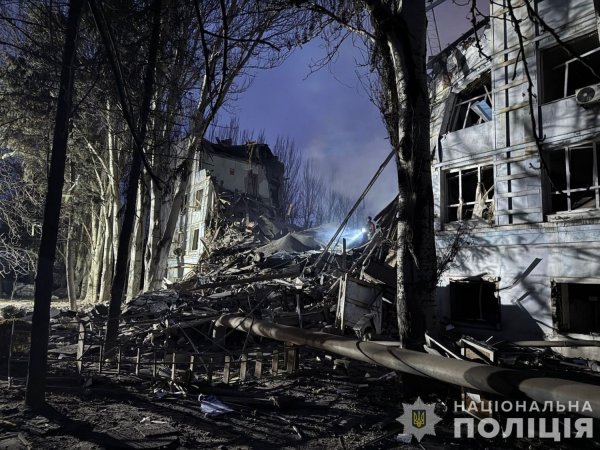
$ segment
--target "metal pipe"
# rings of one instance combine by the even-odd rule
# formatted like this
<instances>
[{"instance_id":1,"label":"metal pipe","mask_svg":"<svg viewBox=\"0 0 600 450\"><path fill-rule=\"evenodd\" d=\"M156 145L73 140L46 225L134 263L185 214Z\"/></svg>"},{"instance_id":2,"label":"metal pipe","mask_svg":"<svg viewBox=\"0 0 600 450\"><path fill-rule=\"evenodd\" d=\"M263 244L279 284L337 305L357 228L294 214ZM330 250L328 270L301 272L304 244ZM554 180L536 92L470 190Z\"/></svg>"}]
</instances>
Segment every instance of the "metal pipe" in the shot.
<instances>
[{"instance_id":1,"label":"metal pipe","mask_svg":"<svg viewBox=\"0 0 600 450\"><path fill-rule=\"evenodd\" d=\"M316 332L245 317L235 314L220 316L216 325L252 333L259 336L319 349L364 362L376 364L406 373L432 378L448 383L484 392L510 397L518 397L524 395L538 402L559 402L565 404L576 401L580 402L580 410L587 401L593 410L586 411L585 415L600 419L600 386L556 378L544 377L529 371L521 371L486 365L468 361L453 359L367 342L320 332Z\"/></svg>"},{"instance_id":2,"label":"metal pipe","mask_svg":"<svg viewBox=\"0 0 600 450\"><path fill-rule=\"evenodd\" d=\"M541 341L535 340L537 341L509 341L508 344L509 344L521 347L600 347L600 341L582 340L557 340Z\"/></svg>"}]
</instances>

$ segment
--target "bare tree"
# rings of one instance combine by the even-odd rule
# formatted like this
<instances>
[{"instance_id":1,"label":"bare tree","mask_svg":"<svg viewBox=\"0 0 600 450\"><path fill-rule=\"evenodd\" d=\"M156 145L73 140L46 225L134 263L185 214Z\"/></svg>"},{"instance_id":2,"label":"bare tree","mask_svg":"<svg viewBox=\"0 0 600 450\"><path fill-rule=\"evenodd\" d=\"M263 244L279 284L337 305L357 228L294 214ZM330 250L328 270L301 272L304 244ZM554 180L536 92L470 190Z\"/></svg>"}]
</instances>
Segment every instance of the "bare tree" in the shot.
<instances>
[{"instance_id":1,"label":"bare tree","mask_svg":"<svg viewBox=\"0 0 600 450\"><path fill-rule=\"evenodd\" d=\"M185 90L180 93L189 106L190 116L187 135L173 145L178 149L176 166L171 170L166 184L168 188L161 194L155 192L150 194L161 201L155 206L156 215L151 216L148 234L151 238L146 246L144 289L155 289L160 287L166 274L169 250L184 197L194 168L193 163L202 151L202 140L207 130L224 104L248 85L247 70L272 67L280 63L294 46L294 33L303 19L270 0L255 0L243 2L233 0L195 2L195 21L190 23L190 34L186 42L199 47L188 51L198 62L193 67L199 83L190 85L188 89L200 93L192 96Z\"/></svg>"},{"instance_id":2,"label":"bare tree","mask_svg":"<svg viewBox=\"0 0 600 450\"><path fill-rule=\"evenodd\" d=\"M121 304L126 285L129 247L134 225L138 184L144 158L144 143L147 131L147 123L150 110L150 105L154 90L154 80L158 50L161 25L161 0L154 0L151 6L153 18L150 42L148 52L148 60L144 77L144 86L138 120L134 121L132 106L126 92L126 87L120 67L120 62L101 9L94 0L90 0L90 5L100 34L109 57L110 62L118 89L122 109L125 119L129 126L135 143L135 151L132 159L129 173L123 222L119 236L114 275L112 282L105 343L105 351L111 350L115 347L118 331L118 322L121 310Z\"/></svg>"},{"instance_id":3,"label":"bare tree","mask_svg":"<svg viewBox=\"0 0 600 450\"><path fill-rule=\"evenodd\" d=\"M35 237L39 234L38 226L41 221L42 204L35 186L24 178L22 160L9 152L0 152L0 276L8 278L12 278L15 284L19 277L27 276L35 272L37 261L37 247Z\"/></svg>"},{"instance_id":4,"label":"bare tree","mask_svg":"<svg viewBox=\"0 0 600 450\"><path fill-rule=\"evenodd\" d=\"M322 201L326 193L326 189L323 177L319 170L317 163L314 159L308 159L303 163L300 175L300 181L299 185L300 189L299 202L299 222L303 228L311 227L323 222L324 210L325 206Z\"/></svg>"},{"instance_id":5,"label":"bare tree","mask_svg":"<svg viewBox=\"0 0 600 450\"><path fill-rule=\"evenodd\" d=\"M62 198L67 147L69 117L71 113L74 75L74 63L77 46L77 38L84 0L69 0L69 9L62 61L60 89L58 96L54 134L43 223L35 285L34 308L32 322L31 344L25 402L32 407L41 407L45 399L45 388L47 364L47 353L49 326L49 315L53 277L53 266L55 257Z\"/></svg>"},{"instance_id":6,"label":"bare tree","mask_svg":"<svg viewBox=\"0 0 600 450\"><path fill-rule=\"evenodd\" d=\"M300 182L300 174L303 161L302 156L293 140L278 135L274 147L273 152L284 166L284 177L282 198L283 198L281 215L291 223L295 223L299 216L300 200L301 191Z\"/></svg>"}]
</instances>

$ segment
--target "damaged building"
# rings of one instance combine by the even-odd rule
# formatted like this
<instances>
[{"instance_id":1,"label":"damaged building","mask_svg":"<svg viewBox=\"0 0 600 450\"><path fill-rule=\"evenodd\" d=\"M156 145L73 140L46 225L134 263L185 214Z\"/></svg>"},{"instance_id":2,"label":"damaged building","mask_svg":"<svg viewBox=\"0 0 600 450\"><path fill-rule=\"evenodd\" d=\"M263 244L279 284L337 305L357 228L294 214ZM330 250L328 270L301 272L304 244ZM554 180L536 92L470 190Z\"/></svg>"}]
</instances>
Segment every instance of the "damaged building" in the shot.
<instances>
[{"instance_id":1,"label":"damaged building","mask_svg":"<svg viewBox=\"0 0 600 450\"><path fill-rule=\"evenodd\" d=\"M565 341L569 339L600 340L600 80L599 11L592 0L546 0L509 7L503 2L490 4L491 19L481 23L430 61L432 75L432 144L436 239L439 251L446 252L460 240L457 256L441 277L438 288L439 318L450 327L477 338L493 336L495 340ZM564 355L598 359L600 353L595 346L572 348L558 348ZM513 13L520 22L522 42L511 18Z\"/></svg>"},{"instance_id":2,"label":"damaged building","mask_svg":"<svg viewBox=\"0 0 600 450\"><path fill-rule=\"evenodd\" d=\"M251 142L241 145L232 145L231 140L224 140L214 143L204 140L201 156L197 162L183 204L171 249L171 253L168 263L168 275L170 280L179 280L197 266L199 259L206 251L206 238L210 223L218 213L220 206L238 203L248 222L260 220L267 221L280 217L282 205L282 189L284 169L283 165L272 152L268 145Z\"/></svg>"}]
</instances>

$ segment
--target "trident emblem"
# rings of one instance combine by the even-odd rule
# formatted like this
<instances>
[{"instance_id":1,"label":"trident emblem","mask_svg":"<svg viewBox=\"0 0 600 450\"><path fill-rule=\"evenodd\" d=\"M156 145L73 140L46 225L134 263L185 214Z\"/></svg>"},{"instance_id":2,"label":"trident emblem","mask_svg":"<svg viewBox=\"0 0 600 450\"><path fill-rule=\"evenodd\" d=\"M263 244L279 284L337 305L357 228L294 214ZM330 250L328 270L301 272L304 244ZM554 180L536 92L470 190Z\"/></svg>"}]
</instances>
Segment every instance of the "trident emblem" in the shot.
<instances>
[{"instance_id":1,"label":"trident emblem","mask_svg":"<svg viewBox=\"0 0 600 450\"><path fill-rule=\"evenodd\" d=\"M426 411L424 410L413 410L412 413L412 424L415 428L419 429L425 426L426 422Z\"/></svg>"}]
</instances>

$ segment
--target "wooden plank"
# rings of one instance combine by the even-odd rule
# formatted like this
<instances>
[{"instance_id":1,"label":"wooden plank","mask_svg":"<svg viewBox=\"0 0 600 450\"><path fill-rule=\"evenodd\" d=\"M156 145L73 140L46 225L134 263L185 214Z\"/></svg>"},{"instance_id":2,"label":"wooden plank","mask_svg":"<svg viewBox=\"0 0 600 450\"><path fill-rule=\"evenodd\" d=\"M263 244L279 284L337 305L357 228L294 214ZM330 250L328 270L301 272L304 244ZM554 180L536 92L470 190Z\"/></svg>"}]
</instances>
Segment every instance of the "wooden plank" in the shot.
<instances>
[{"instance_id":1,"label":"wooden plank","mask_svg":"<svg viewBox=\"0 0 600 450\"><path fill-rule=\"evenodd\" d=\"M498 197L503 198L519 197L523 196L532 195L536 195L540 194L540 188L534 188L536 189L531 189L514 192L507 192L503 193L499 192L497 194Z\"/></svg>"},{"instance_id":2,"label":"wooden plank","mask_svg":"<svg viewBox=\"0 0 600 450\"><path fill-rule=\"evenodd\" d=\"M227 354L224 358L223 380L223 383L228 384L229 384L230 380L230 373L231 357Z\"/></svg>"},{"instance_id":3,"label":"wooden plank","mask_svg":"<svg viewBox=\"0 0 600 450\"><path fill-rule=\"evenodd\" d=\"M279 366L279 352L276 348L272 353L272 357L271 372L272 375L277 375Z\"/></svg>"},{"instance_id":4,"label":"wooden plank","mask_svg":"<svg viewBox=\"0 0 600 450\"><path fill-rule=\"evenodd\" d=\"M298 275L302 272L302 268L297 268L293 270L289 270L276 274L272 274L248 278L240 278L232 279L227 281L208 283L200 285L195 288L190 290L189 292L198 292L206 289L218 287L225 287L237 285L241 285L250 284L259 281L266 281L281 278L289 278L294 277Z\"/></svg>"},{"instance_id":5,"label":"wooden plank","mask_svg":"<svg viewBox=\"0 0 600 450\"><path fill-rule=\"evenodd\" d=\"M288 347L287 350L286 372L290 374L296 372L298 368L298 348L296 347Z\"/></svg>"},{"instance_id":6,"label":"wooden plank","mask_svg":"<svg viewBox=\"0 0 600 450\"><path fill-rule=\"evenodd\" d=\"M138 346L137 350L135 368L135 374L138 375L139 375L140 359L141 354L141 350Z\"/></svg>"},{"instance_id":7,"label":"wooden plank","mask_svg":"<svg viewBox=\"0 0 600 450\"><path fill-rule=\"evenodd\" d=\"M117 362L117 375L120 375L121 365L122 355L122 351L121 346L118 347Z\"/></svg>"},{"instance_id":8,"label":"wooden plank","mask_svg":"<svg viewBox=\"0 0 600 450\"><path fill-rule=\"evenodd\" d=\"M206 373L208 383L212 383L213 374L213 370L214 364L213 359L211 356L207 365L207 375Z\"/></svg>"},{"instance_id":9,"label":"wooden plank","mask_svg":"<svg viewBox=\"0 0 600 450\"><path fill-rule=\"evenodd\" d=\"M100 374L102 373L104 356L104 345L101 345L100 348L99 354L98 369L98 373Z\"/></svg>"},{"instance_id":10,"label":"wooden plank","mask_svg":"<svg viewBox=\"0 0 600 450\"><path fill-rule=\"evenodd\" d=\"M527 100L522 102L512 105L508 107L502 108L495 111L495 114L498 115L513 111L524 108L529 106L529 100Z\"/></svg>"},{"instance_id":11,"label":"wooden plank","mask_svg":"<svg viewBox=\"0 0 600 450\"><path fill-rule=\"evenodd\" d=\"M240 362L240 373L239 375L241 383L246 381L247 373L247 365L248 357L245 353L241 355Z\"/></svg>"},{"instance_id":12,"label":"wooden plank","mask_svg":"<svg viewBox=\"0 0 600 450\"><path fill-rule=\"evenodd\" d=\"M509 83L503 85L493 90L493 94L496 94L510 88L512 88L528 82L529 81L525 78L521 78L523 79L517 79Z\"/></svg>"},{"instance_id":13,"label":"wooden plank","mask_svg":"<svg viewBox=\"0 0 600 450\"><path fill-rule=\"evenodd\" d=\"M8 365L7 369L8 375L7 373L8 379L8 387L11 388L12 386L11 366L12 356L13 339L15 327L15 320L13 317L11 328L10 336L9 340L8 357Z\"/></svg>"},{"instance_id":14,"label":"wooden plank","mask_svg":"<svg viewBox=\"0 0 600 450\"><path fill-rule=\"evenodd\" d=\"M254 373L254 377L258 379L262 378L262 360L263 356L262 352L258 351L260 352L256 352L255 360Z\"/></svg>"},{"instance_id":15,"label":"wooden plank","mask_svg":"<svg viewBox=\"0 0 600 450\"><path fill-rule=\"evenodd\" d=\"M531 178L535 177L539 175L539 169L534 169L525 172L521 172L514 174L502 176L497 176L495 180L497 182L509 181L517 179L527 178Z\"/></svg>"},{"instance_id":16,"label":"wooden plank","mask_svg":"<svg viewBox=\"0 0 600 450\"><path fill-rule=\"evenodd\" d=\"M513 209L512 210L508 210L496 211L497 216L498 215L520 215L533 213L537 213L541 211L541 207L536 207L538 208L529 208L517 210Z\"/></svg>"},{"instance_id":17,"label":"wooden plank","mask_svg":"<svg viewBox=\"0 0 600 450\"><path fill-rule=\"evenodd\" d=\"M83 363L83 357L85 342L85 328L84 324L80 321L79 326L78 341L77 346L76 359L77 371L81 375L83 366L82 361Z\"/></svg>"},{"instance_id":18,"label":"wooden plank","mask_svg":"<svg viewBox=\"0 0 600 450\"><path fill-rule=\"evenodd\" d=\"M174 381L176 380L176 370L177 356L176 352L173 352L172 354L171 373L171 380Z\"/></svg>"},{"instance_id":19,"label":"wooden plank","mask_svg":"<svg viewBox=\"0 0 600 450\"><path fill-rule=\"evenodd\" d=\"M157 372L157 364L156 349L154 349L153 352L153 364L152 377L155 378L156 378Z\"/></svg>"}]
</instances>

